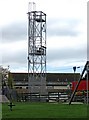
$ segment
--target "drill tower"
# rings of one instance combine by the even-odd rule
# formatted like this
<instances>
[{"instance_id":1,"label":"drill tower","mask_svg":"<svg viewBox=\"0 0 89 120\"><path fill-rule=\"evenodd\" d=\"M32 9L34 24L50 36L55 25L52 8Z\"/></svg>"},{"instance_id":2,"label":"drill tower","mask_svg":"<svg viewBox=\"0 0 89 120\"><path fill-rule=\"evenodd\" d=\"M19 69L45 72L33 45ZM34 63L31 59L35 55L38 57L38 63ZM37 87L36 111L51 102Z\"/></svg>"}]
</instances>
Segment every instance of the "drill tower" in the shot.
<instances>
[{"instance_id":1,"label":"drill tower","mask_svg":"<svg viewBox=\"0 0 89 120\"><path fill-rule=\"evenodd\" d=\"M46 92L46 14L41 11L33 11L35 10L28 12L28 73L29 91L30 93L34 93L45 94Z\"/></svg>"}]
</instances>

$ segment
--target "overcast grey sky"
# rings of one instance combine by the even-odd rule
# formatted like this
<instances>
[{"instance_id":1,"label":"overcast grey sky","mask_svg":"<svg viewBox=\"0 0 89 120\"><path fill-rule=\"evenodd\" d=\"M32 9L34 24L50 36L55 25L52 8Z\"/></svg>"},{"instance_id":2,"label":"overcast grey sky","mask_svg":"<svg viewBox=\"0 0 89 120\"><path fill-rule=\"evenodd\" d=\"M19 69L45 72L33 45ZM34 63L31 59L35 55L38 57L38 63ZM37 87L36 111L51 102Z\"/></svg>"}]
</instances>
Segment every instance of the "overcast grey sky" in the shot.
<instances>
[{"instance_id":1,"label":"overcast grey sky","mask_svg":"<svg viewBox=\"0 0 89 120\"><path fill-rule=\"evenodd\" d=\"M13 72L26 72L27 70L27 50L28 46L27 41L27 23L28 18L27 14L28 10L28 2L35 2L36 4L36 10L40 10L46 13L47 15L47 72L73 72L72 67L75 66L81 66L81 68L85 65L87 58L87 0L0 0L0 40L0 54L2 59L0 59L0 64L4 66L10 66L10 70ZM82 70L78 70L79 72Z\"/></svg>"}]
</instances>

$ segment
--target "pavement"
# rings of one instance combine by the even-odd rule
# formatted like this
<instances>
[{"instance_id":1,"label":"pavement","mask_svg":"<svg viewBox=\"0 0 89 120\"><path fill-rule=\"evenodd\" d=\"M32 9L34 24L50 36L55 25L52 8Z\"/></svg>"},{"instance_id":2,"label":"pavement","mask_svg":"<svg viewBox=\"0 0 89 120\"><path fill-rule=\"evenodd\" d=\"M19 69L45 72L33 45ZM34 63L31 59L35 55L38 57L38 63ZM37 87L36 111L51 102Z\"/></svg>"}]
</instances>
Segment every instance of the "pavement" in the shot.
<instances>
[{"instance_id":1,"label":"pavement","mask_svg":"<svg viewBox=\"0 0 89 120\"><path fill-rule=\"evenodd\" d=\"M82 102L71 102L71 104L85 104ZM65 102L67 103L62 103L65 104L69 104L69 102Z\"/></svg>"}]
</instances>

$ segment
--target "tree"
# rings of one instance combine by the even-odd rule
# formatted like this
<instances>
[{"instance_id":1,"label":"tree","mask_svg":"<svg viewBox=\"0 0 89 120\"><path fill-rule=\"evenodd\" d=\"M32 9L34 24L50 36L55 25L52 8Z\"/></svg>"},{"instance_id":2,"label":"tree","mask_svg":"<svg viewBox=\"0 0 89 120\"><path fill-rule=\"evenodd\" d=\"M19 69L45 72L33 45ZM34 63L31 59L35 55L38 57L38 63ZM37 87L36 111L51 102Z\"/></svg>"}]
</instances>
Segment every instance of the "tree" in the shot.
<instances>
[{"instance_id":1,"label":"tree","mask_svg":"<svg viewBox=\"0 0 89 120\"><path fill-rule=\"evenodd\" d=\"M7 82L9 89L13 89L13 85L14 87L13 82L13 78L11 73L9 71L8 76L8 84Z\"/></svg>"}]
</instances>

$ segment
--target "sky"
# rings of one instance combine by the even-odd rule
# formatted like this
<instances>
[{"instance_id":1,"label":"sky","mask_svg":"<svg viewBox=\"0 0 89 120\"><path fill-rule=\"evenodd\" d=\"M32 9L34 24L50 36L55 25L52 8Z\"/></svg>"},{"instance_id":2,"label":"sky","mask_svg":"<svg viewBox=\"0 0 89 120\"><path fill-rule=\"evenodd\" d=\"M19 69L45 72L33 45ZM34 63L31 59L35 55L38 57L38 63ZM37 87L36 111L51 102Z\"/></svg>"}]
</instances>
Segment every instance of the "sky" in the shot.
<instances>
[{"instance_id":1,"label":"sky","mask_svg":"<svg viewBox=\"0 0 89 120\"><path fill-rule=\"evenodd\" d=\"M76 72L81 72L87 60L87 0L0 0L0 57L0 65L7 67L9 64L9 68L11 72L27 72L28 65L27 62L28 45L27 32L28 26L27 28L28 20L28 14L27 16L28 8L28 3L31 2L35 2L36 4L35 10L39 11L43 11L47 16L47 67L47 72L58 72L62 73L67 72L73 72L73 66L80 67Z\"/></svg>"}]
</instances>

